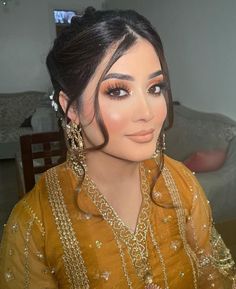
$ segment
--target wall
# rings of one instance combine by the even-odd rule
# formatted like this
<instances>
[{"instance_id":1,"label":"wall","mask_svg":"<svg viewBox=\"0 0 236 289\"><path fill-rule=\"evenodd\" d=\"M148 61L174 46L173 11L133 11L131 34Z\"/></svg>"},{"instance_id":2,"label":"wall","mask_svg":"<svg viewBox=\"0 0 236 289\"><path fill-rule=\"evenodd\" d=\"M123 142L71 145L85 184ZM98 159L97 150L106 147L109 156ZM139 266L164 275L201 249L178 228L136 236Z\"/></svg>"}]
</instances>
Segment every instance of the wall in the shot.
<instances>
[{"instance_id":1,"label":"wall","mask_svg":"<svg viewBox=\"0 0 236 289\"><path fill-rule=\"evenodd\" d=\"M91 5L100 9L102 0L82 0L84 1L73 0L10 0L6 9L0 4L0 93L5 92L12 92L30 90L38 90L47 91L51 87L47 71L45 65L45 58L55 36L55 25L53 21L53 8L64 9L73 9L80 11L86 7Z\"/></svg>"},{"instance_id":2,"label":"wall","mask_svg":"<svg viewBox=\"0 0 236 289\"><path fill-rule=\"evenodd\" d=\"M133 8L140 12L150 19L162 37L164 44L170 71L173 93L175 99L190 107L204 111L215 112L226 114L232 118L236 119L236 92L235 88L236 80L236 35L235 31L236 25L236 0L200 0L196 1L192 0L169 0L165 1L155 0L148 0L144 1L134 0L106 0L103 5L104 8Z\"/></svg>"}]
</instances>

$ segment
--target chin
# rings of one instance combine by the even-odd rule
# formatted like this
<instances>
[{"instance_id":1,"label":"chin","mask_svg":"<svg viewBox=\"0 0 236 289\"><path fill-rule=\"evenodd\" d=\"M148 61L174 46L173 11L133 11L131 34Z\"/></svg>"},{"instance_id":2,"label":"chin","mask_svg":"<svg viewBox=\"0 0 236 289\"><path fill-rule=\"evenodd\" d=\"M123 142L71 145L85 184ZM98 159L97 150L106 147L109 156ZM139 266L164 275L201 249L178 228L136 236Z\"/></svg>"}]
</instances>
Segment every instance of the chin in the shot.
<instances>
[{"instance_id":1,"label":"chin","mask_svg":"<svg viewBox=\"0 0 236 289\"><path fill-rule=\"evenodd\" d=\"M109 155L118 159L133 162L139 162L147 160L152 158L156 148L156 143L152 143L154 144L150 144L147 146L141 146L143 147L137 146L128 146L127 144L123 144L117 145L118 149L114 149L114 146L110 146L102 151Z\"/></svg>"},{"instance_id":2,"label":"chin","mask_svg":"<svg viewBox=\"0 0 236 289\"><path fill-rule=\"evenodd\" d=\"M125 159L126 159L132 162L132 161L135 162L141 162L152 158L154 153L154 150L150 152L142 152L140 151L135 154L133 153L129 155L126 155L122 158Z\"/></svg>"}]
</instances>

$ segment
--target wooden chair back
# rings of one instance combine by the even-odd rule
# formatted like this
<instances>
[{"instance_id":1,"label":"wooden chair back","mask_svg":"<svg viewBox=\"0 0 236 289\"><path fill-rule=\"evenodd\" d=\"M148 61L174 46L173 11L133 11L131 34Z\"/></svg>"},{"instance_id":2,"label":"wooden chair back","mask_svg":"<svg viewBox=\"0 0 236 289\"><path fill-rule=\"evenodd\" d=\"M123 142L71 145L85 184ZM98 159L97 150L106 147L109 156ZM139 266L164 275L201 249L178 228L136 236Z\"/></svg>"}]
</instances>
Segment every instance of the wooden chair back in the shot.
<instances>
[{"instance_id":1,"label":"wooden chair back","mask_svg":"<svg viewBox=\"0 0 236 289\"><path fill-rule=\"evenodd\" d=\"M48 132L38 133L27 135L23 135L20 137L21 157L23 172L24 184L24 188L25 192L30 191L34 187L36 180L36 176L42 173L48 169L52 167L65 161L66 159L66 151L67 151L62 130L57 132Z\"/></svg>"}]
</instances>

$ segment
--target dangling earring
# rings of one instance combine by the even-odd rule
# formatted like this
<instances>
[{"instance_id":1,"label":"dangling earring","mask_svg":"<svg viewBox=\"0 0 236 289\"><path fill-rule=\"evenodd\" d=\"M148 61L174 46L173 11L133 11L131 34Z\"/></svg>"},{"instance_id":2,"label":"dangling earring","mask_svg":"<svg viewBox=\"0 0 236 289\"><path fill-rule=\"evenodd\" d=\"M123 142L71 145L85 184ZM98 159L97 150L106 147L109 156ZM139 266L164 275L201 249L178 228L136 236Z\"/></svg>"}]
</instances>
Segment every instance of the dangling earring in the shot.
<instances>
[{"instance_id":1,"label":"dangling earring","mask_svg":"<svg viewBox=\"0 0 236 289\"><path fill-rule=\"evenodd\" d=\"M157 140L156 147L156 149L153 155L154 160L155 159L159 159L161 154L163 154L163 153L166 149L165 137L165 133L164 132L161 136L162 138L160 141L160 134Z\"/></svg>"},{"instance_id":2,"label":"dangling earring","mask_svg":"<svg viewBox=\"0 0 236 289\"><path fill-rule=\"evenodd\" d=\"M166 149L166 144L165 139L166 141L166 136L164 132L162 135L162 151L164 152Z\"/></svg>"},{"instance_id":3,"label":"dangling earring","mask_svg":"<svg viewBox=\"0 0 236 289\"><path fill-rule=\"evenodd\" d=\"M80 126L74 123L70 122L68 124L64 124L64 128L66 136L68 149L68 160L71 164L75 172L79 174L82 177L87 170L86 161L86 157L85 152L84 143L82 135L82 130Z\"/></svg>"}]
</instances>

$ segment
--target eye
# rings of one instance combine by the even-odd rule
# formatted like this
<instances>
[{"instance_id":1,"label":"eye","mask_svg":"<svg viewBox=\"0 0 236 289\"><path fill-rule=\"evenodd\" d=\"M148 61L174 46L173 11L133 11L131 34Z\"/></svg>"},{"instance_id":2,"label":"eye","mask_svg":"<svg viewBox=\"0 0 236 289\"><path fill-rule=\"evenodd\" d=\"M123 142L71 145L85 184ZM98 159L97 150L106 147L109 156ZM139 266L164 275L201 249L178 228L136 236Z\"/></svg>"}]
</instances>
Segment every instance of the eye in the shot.
<instances>
[{"instance_id":1,"label":"eye","mask_svg":"<svg viewBox=\"0 0 236 289\"><path fill-rule=\"evenodd\" d=\"M127 97L128 95L129 97L130 91L129 89L125 84L121 83L111 83L113 84L109 84L105 90L105 94L109 97L115 99L122 99Z\"/></svg>"},{"instance_id":2,"label":"eye","mask_svg":"<svg viewBox=\"0 0 236 289\"><path fill-rule=\"evenodd\" d=\"M160 86L156 85L153 86L149 88L149 93L154 94L160 94L161 93L161 89Z\"/></svg>"},{"instance_id":3,"label":"eye","mask_svg":"<svg viewBox=\"0 0 236 289\"><path fill-rule=\"evenodd\" d=\"M153 85L148 89L148 93L155 95L159 95L162 94L163 90L166 88L166 84L163 82L159 83Z\"/></svg>"},{"instance_id":4,"label":"eye","mask_svg":"<svg viewBox=\"0 0 236 289\"><path fill-rule=\"evenodd\" d=\"M107 92L107 94L111 95L109 96L119 97L123 97L127 95L128 95L128 93L125 89L119 88L115 88L113 89L109 89Z\"/></svg>"}]
</instances>

